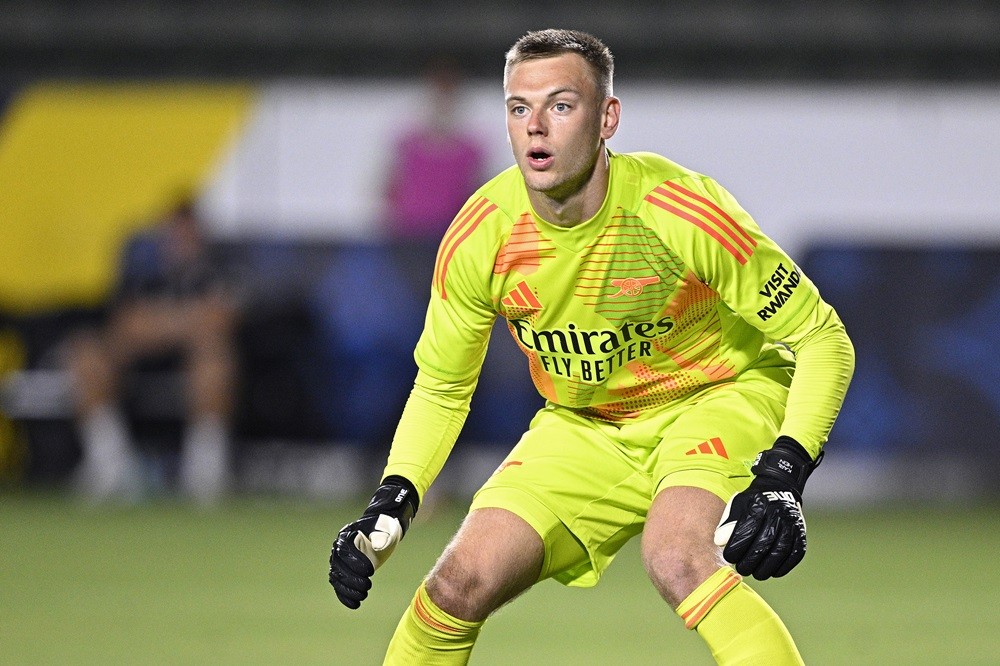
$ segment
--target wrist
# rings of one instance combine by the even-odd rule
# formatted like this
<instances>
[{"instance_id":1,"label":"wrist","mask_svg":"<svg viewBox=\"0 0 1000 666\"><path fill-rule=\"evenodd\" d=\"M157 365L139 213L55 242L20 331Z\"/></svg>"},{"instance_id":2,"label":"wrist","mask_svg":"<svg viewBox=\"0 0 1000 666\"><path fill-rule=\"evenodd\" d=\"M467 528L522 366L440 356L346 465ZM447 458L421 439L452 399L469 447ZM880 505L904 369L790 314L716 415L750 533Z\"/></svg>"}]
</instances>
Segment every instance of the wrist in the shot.
<instances>
[{"instance_id":1,"label":"wrist","mask_svg":"<svg viewBox=\"0 0 1000 666\"><path fill-rule=\"evenodd\" d=\"M392 486L402 488L406 490L405 501L411 504L414 515L419 507L419 496L415 486L409 479L399 475L389 475L382 479L381 486Z\"/></svg>"},{"instance_id":2,"label":"wrist","mask_svg":"<svg viewBox=\"0 0 1000 666\"><path fill-rule=\"evenodd\" d=\"M419 503L417 492L413 484L405 477L390 475L384 479L373 495L363 515L372 516L383 514L396 518L400 523L405 534L413 517L416 513Z\"/></svg>"},{"instance_id":3,"label":"wrist","mask_svg":"<svg viewBox=\"0 0 1000 666\"><path fill-rule=\"evenodd\" d=\"M806 450L795 439L784 435L779 437L771 448L760 453L755 460L751 470L761 484L771 485L776 482L796 490L801 495L804 489L806 481L822 459L822 454L814 461Z\"/></svg>"}]
</instances>

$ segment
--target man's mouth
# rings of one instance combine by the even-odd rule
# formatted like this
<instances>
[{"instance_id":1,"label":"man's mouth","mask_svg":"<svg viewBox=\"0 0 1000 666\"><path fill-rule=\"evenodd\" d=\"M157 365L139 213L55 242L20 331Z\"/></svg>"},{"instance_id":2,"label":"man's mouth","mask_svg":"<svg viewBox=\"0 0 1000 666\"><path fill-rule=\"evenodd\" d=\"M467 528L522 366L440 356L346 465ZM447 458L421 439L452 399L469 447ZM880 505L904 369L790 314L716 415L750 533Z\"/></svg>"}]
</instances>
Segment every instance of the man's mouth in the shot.
<instances>
[{"instance_id":1,"label":"man's mouth","mask_svg":"<svg viewBox=\"0 0 1000 666\"><path fill-rule=\"evenodd\" d=\"M554 159L552 155L546 151L538 149L535 149L528 152L528 162L531 167L535 169L542 170L547 168L550 166Z\"/></svg>"}]
</instances>

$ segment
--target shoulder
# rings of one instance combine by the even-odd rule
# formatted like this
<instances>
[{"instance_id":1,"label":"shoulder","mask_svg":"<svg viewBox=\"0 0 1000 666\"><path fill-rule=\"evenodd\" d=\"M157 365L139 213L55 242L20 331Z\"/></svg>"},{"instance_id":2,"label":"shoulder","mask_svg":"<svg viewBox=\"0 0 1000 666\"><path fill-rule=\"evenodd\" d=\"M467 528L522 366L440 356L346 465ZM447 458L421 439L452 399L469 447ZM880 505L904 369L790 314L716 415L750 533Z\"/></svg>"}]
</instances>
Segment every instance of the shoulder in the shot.
<instances>
[{"instance_id":1,"label":"shoulder","mask_svg":"<svg viewBox=\"0 0 1000 666\"><path fill-rule=\"evenodd\" d=\"M617 170L619 180L625 190L631 190L635 209L645 206L656 216L665 211L675 216L678 212L674 207L679 204L686 211L694 206L716 210L720 208L739 208L726 190L711 177L683 166L655 153L638 152L614 155L620 164Z\"/></svg>"},{"instance_id":2,"label":"shoulder","mask_svg":"<svg viewBox=\"0 0 1000 666\"><path fill-rule=\"evenodd\" d=\"M490 201L497 209L498 213L514 220L527 204L527 193L522 175L517 165L512 165L489 180L478 189L476 194Z\"/></svg>"},{"instance_id":3,"label":"shoulder","mask_svg":"<svg viewBox=\"0 0 1000 666\"><path fill-rule=\"evenodd\" d=\"M659 154L648 152L636 152L632 153L612 153L613 171L613 180L612 185L625 209L638 210L648 204L656 205L665 193L680 190L700 196L714 198L713 193L718 186L710 177L681 165Z\"/></svg>"},{"instance_id":4,"label":"shoulder","mask_svg":"<svg viewBox=\"0 0 1000 666\"><path fill-rule=\"evenodd\" d=\"M445 236L459 236L466 237L474 235L480 238L480 243L491 244L488 239L497 239L508 234L515 221L527 206L527 196L523 179L518 168L514 166L505 170L480 187L465 203L449 228Z\"/></svg>"},{"instance_id":5,"label":"shoulder","mask_svg":"<svg viewBox=\"0 0 1000 666\"><path fill-rule=\"evenodd\" d=\"M460 275L477 276L478 281L485 282L492 270L497 253L510 234L517 217L528 203L522 176L516 166L502 172L478 189L464 204L446 231L440 244L435 267L435 287L445 294L448 288L445 284Z\"/></svg>"},{"instance_id":6,"label":"shoulder","mask_svg":"<svg viewBox=\"0 0 1000 666\"><path fill-rule=\"evenodd\" d=\"M612 158L617 164L617 170L622 181L632 182L639 197L644 197L659 186L667 182L688 183L700 183L713 180L710 177L679 164L661 155L650 152L635 152L631 153L612 154ZM703 185L698 185L698 189L703 189Z\"/></svg>"},{"instance_id":7,"label":"shoulder","mask_svg":"<svg viewBox=\"0 0 1000 666\"><path fill-rule=\"evenodd\" d=\"M723 249L740 264L746 263L758 242L759 230L755 223L728 192L711 177L684 167L661 156L650 153L634 153L623 156L635 174L637 198L635 211L676 249L687 248L686 256L698 248L711 255Z\"/></svg>"},{"instance_id":8,"label":"shoulder","mask_svg":"<svg viewBox=\"0 0 1000 666\"><path fill-rule=\"evenodd\" d=\"M165 243L165 235L159 227L150 227L138 230L127 238L122 249L122 256L127 261L151 264L159 262L162 249Z\"/></svg>"},{"instance_id":9,"label":"shoulder","mask_svg":"<svg viewBox=\"0 0 1000 666\"><path fill-rule=\"evenodd\" d=\"M659 154L650 152L633 152L631 153L612 154L612 157L620 161L623 165L625 171L633 173L644 183L654 184L669 180L681 178L704 178L705 176Z\"/></svg>"}]
</instances>

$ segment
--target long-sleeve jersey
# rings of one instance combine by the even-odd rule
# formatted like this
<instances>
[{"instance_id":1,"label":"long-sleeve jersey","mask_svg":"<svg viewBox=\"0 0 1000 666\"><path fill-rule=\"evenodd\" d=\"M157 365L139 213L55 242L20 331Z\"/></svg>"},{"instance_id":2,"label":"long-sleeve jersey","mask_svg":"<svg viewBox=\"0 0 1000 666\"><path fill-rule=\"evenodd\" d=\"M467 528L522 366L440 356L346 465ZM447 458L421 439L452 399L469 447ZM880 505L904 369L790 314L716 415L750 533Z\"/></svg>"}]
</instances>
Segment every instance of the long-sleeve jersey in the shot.
<instances>
[{"instance_id":1,"label":"long-sleeve jersey","mask_svg":"<svg viewBox=\"0 0 1000 666\"><path fill-rule=\"evenodd\" d=\"M710 385L734 381L749 367L796 366L781 432L793 437L815 456L825 442L843 400L853 369L853 348L835 311L821 299L814 285L723 188L713 180L651 153L609 154L609 188L602 208L590 219L570 228L550 224L533 212L521 172L513 166L482 186L463 207L445 234L438 251L424 331L416 347L417 379L396 433L385 474L400 474L412 480L422 496L442 467L465 420L496 316L504 317L517 346L525 353L536 389L548 401L588 417L613 422L635 421Z\"/></svg>"}]
</instances>

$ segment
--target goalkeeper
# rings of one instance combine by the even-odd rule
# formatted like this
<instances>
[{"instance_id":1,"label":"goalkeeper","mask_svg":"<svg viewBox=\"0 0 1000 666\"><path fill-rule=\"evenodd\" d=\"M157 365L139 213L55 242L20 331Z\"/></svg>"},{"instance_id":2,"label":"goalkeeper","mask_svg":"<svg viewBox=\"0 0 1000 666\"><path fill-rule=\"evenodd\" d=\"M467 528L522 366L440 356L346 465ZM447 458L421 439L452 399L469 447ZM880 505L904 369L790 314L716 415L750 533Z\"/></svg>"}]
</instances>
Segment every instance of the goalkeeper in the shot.
<instances>
[{"instance_id":1,"label":"goalkeeper","mask_svg":"<svg viewBox=\"0 0 1000 666\"><path fill-rule=\"evenodd\" d=\"M467 518L412 599L389 644L385 664L466 664L482 626L492 612L538 582L550 578L567 585L593 586L626 541L641 534L641 556L653 585L689 629L697 631L719 664L797 664L803 661L783 622L743 578L765 579L787 574L806 555L803 491L842 403L854 366L853 348L838 317L805 275L718 183L655 154L615 154L605 145L618 129L622 103L612 94L613 57L603 43L587 34L563 29L527 33L508 51L504 73L507 129L516 164L481 187L458 214L439 246L425 328L414 352L419 371L394 439L381 484L361 518L340 530L330 557L330 581L343 605L356 609L367 596L373 574L397 546L459 436L497 315L505 318L546 403L500 467L475 495Z\"/></svg>"}]
</instances>

